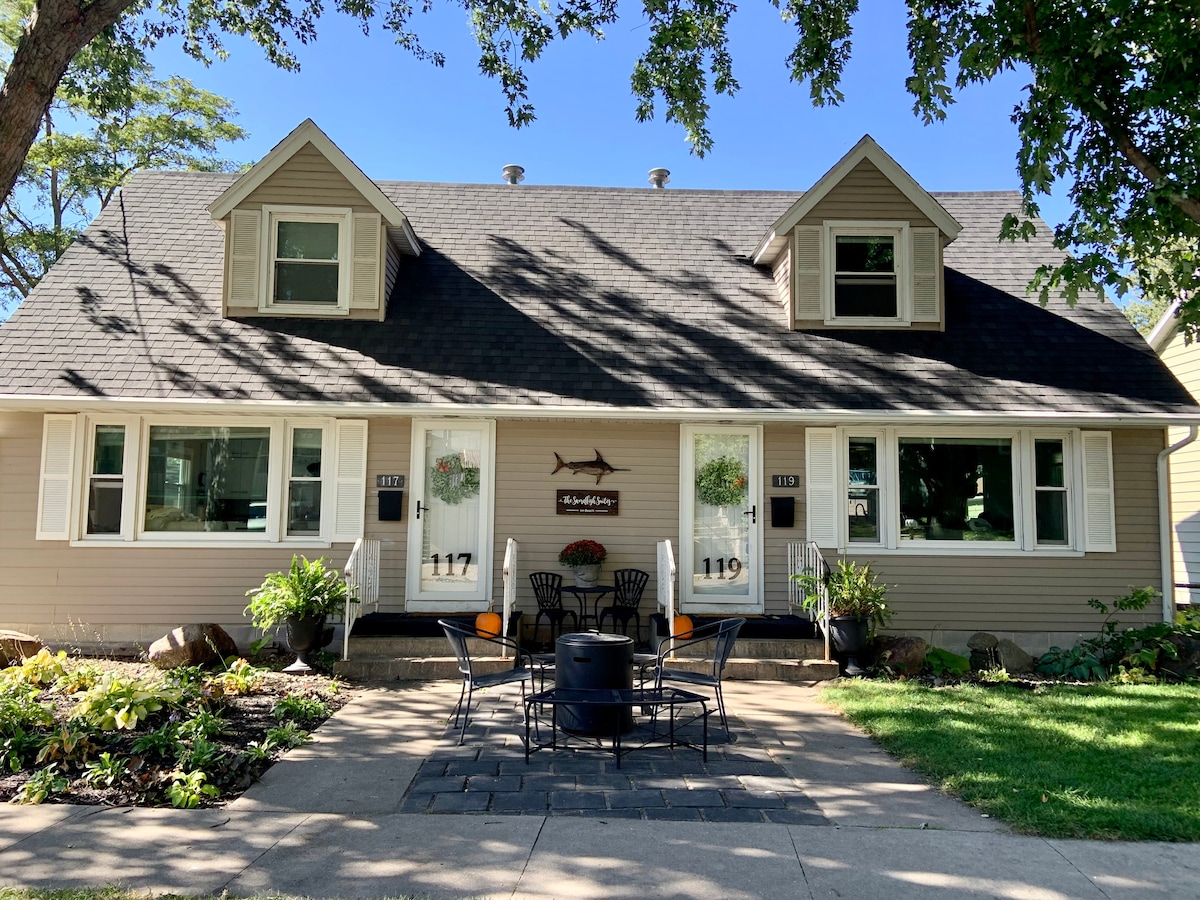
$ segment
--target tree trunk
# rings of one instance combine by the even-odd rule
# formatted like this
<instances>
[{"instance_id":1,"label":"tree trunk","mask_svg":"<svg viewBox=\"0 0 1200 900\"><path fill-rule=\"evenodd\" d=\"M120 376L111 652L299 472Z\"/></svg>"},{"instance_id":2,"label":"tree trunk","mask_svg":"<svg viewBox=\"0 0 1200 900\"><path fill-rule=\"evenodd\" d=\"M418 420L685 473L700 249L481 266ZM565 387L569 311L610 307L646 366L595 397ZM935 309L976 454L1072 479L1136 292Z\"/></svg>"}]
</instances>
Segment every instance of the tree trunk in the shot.
<instances>
[{"instance_id":1,"label":"tree trunk","mask_svg":"<svg viewBox=\"0 0 1200 900\"><path fill-rule=\"evenodd\" d=\"M0 203L9 197L29 149L36 138L43 117L49 108L60 81L75 55L105 28L117 22L123 13L134 4L132 0L39 0L24 33L17 46L0 92Z\"/></svg>"}]
</instances>

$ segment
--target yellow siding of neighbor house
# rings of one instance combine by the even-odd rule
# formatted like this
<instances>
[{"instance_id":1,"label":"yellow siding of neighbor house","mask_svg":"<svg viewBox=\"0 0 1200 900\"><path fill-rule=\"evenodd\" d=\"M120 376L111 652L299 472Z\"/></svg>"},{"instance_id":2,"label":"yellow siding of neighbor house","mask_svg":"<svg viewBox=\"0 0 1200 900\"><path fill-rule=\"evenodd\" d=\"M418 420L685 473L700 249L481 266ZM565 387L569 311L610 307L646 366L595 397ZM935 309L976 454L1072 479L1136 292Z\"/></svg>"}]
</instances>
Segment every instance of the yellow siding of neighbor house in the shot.
<instances>
[{"instance_id":1,"label":"yellow siding of neighbor house","mask_svg":"<svg viewBox=\"0 0 1200 900\"><path fill-rule=\"evenodd\" d=\"M1164 447L1161 429L1112 431L1117 541L1117 553L1089 553L1081 558L956 556L922 556L872 555L866 551L850 554L857 562L871 562L883 582L894 585L889 594L895 613L892 630L926 632L940 630L1035 631L1096 633L1101 619L1086 603L1092 597L1108 601L1129 592L1131 586L1161 586L1155 455ZM1156 621L1161 613L1155 604L1143 613L1121 616L1124 622Z\"/></svg>"},{"instance_id":2,"label":"yellow siding of neighbor house","mask_svg":"<svg viewBox=\"0 0 1200 900\"><path fill-rule=\"evenodd\" d=\"M324 155L309 142L241 202L237 209L259 209L264 205L294 205L350 208L356 213L377 214L376 210ZM224 297L226 316L255 316L262 315L311 317L312 314L282 313L275 311L263 313L255 306L235 306L230 304L230 278L229 261L232 257L229 246L231 229L226 227L226 272ZM336 318L380 320L386 304L380 302L377 308L351 308L348 314ZM380 297L389 285L385 266L380 266ZM388 239L381 233L380 253L384 252Z\"/></svg>"},{"instance_id":3,"label":"yellow siding of neighbor house","mask_svg":"<svg viewBox=\"0 0 1200 900\"><path fill-rule=\"evenodd\" d=\"M827 220L904 220L915 226L930 226L934 224L877 168L867 160L862 160L801 220L800 224L818 225Z\"/></svg>"},{"instance_id":4,"label":"yellow siding of neighbor house","mask_svg":"<svg viewBox=\"0 0 1200 900\"><path fill-rule=\"evenodd\" d=\"M235 631L249 627L243 613L246 591L260 585L266 572L287 568L293 551L281 544L236 549L156 548L108 543L74 548L66 542L34 540L43 416L36 413L0 413L0 497L4 498L4 515L0 517L0 568L5 586L0 606L0 627L12 627L37 633L51 631L82 643L149 643L174 627L191 622L215 622ZM336 545L332 549L308 554L329 556L337 566L344 565L351 545Z\"/></svg>"},{"instance_id":5,"label":"yellow siding of neighbor house","mask_svg":"<svg viewBox=\"0 0 1200 900\"><path fill-rule=\"evenodd\" d=\"M1174 583L1200 585L1200 440L1178 451L1170 457L1169 464L1171 495ZM1200 392L1200 346L1194 343L1187 345L1181 333L1175 335L1161 354L1161 358L1170 368L1176 377L1194 396ZM1200 589L1179 588L1175 590L1175 601L1200 603ZM1169 440L1173 443L1185 437L1189 430L1185 428L1170 429Z\"/></svg>"}]
</instances>

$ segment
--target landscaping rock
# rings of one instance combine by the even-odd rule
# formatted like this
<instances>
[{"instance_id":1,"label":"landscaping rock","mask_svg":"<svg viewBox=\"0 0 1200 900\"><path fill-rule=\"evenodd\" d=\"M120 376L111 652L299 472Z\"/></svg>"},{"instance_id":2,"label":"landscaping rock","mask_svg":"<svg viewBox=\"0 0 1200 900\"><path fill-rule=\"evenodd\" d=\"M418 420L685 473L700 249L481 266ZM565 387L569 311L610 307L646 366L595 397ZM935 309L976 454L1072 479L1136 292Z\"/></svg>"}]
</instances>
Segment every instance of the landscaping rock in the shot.
<instances>
[{"instance_id":1,"label":"landscaping rock","mask_svg":"<svg viewBox=\"0 0 1200 900\"><path fill-rule=\"evenodd\" d=\"M1164 658L1165 654L1160 656L1159 670L1162 675L1181 680L1188 678L1200 678L1200 638L1182 634L1173 634L1168 639L1178 649L1178 659Z\"/></svg>"},{"instance_id":2,"label":"landscaping rock","mask_svg":"<svg viewBox=\"0 0 1200 900\"><path fill-rule=\"evenodd\" d=\"M1033 658L1012 641L1005 639L999 641L994 651L997 665L1004 669L1010 674L1018 674L1030 672L1033 668Z\"/></svg>"},{"instance_id":3,"label":"landscaping rock","mask_svg":"<svg viewBox=\"0 0 1200 900\"><path fill-rule=\"evenodd\" d=\"M35 656L44 646L38 638L21 632L10 630L0 630L0 666L6 666L18 664L26 658Z\"/></svg>"},{"instance_id":4,"label":"landscaping rock","mask_svg":"<svg viewBox=\"0 0 1200 900\"><path fill-rule=\"evenodd\" d=\"M897 674L912 676L920 674L924 667L928 644L920 637L880 635L875 639L876 665L886 665Z\"/></svg>"},{"instance_id":5,"label":"landscaping rock","mask_svg":"<svg viewBox=\"0 0 1200 900\"><path fill-rule=\"evenodd\" d=\"M973 651L987 651L996 648L1000 640L990 633L981 632L977 632L970 637L967 642L968 648Z\"/></svg>"},{"instance_id":6,"label":"landscaping rock","mask_svg":"<svg viewBox=\"0 0 1200 900\"><path fill-rule=\"evenodd\" d=\"M149 649L149 661L159 669L170 669L192 665L206 665L220 661L238 652L236 644L226 631L216 623L186 625L175 629L153 643Z\"/></svg>"},{"instance_id":7,"label":"landscaping rock","mask_svg":"<svg viewBox=\"0 0 1200 900\"><path fill-rule=\"evenodd\" d=\"M971 670L977 672L990 670L995 668L999 665L997 661L996 654L994 649L987 649L985 650L971 650L969 657Z\"/></svg>"}]
</instances>

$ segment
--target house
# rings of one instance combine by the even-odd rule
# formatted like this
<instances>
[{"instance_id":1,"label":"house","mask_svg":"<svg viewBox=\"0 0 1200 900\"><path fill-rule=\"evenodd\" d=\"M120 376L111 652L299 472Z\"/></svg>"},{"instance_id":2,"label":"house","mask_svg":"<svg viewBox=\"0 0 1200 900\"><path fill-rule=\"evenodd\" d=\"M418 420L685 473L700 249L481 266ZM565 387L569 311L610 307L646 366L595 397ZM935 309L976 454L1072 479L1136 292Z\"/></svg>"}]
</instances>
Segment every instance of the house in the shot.
<instances>
[{"instance_id":1,"label":"house","mask_svg":"<svg viewBox=\"0 0 1200 900\"><path fill-rule=\"evenodd\" d=\"M1167 593L1177 605L1200 603L1200 443L1196 442L1197 434L1194 426L1170 428L1169 439L1172 446L1180 445L1170 456L1169 467L1171 558L1172 576L1166 582L1174 587ZM1147 338L1148 344L1184 386L1193 393L1200 390L1200 354L1194 342L1187 340L1176 319L1177 303L1169 308Z\"/></svg>"},{"instance_id":2,"label":"house","mask_svg":"<svg viewBox=\"0 0 1200 900\"><path fill-rule=\"evenodd\" d=\"M826 556L870 561L892 589L894 628L960 650L977 629L1012 637L1031 653L1098 627L1086 600L1163 582L1158 471L1168 428L1200 422L1200 409L1110 303L1039 306L1025 291L1034 268L1057 257L1045 225L1029 243L997 243L1000 221L1020 203L1015 192L928 193L867 136L805 193L374 182L309 120L245 174L139 172L0 330L1 624L62 641L148 642L182 621L217 621L245 640L244 593L299 553L344 562L358 537L381 541L381 609L419 613L474 612L497 602L506 539L519 539L522 571L554 570L563 544L586 536L608 546L608 568L656 569L656 541L671 540L679 568L676 602L683 612L782 614L789 609L789 548L814 542ZM516 605L534 608L527 582ZM657 601L653 577L643 607Z\"/></svg>"}]
</instances>

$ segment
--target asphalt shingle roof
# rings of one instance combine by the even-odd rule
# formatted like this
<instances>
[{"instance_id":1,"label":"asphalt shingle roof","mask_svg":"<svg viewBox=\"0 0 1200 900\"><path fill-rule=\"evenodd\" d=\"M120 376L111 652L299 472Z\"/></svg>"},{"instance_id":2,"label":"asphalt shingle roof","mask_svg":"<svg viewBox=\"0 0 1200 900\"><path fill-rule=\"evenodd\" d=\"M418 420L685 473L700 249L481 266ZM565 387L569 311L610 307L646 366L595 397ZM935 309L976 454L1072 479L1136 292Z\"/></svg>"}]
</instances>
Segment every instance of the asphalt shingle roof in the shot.
<instances>
[{"instance_id":1,"label":"asphalt shingle roof","mask_svg":"<svg viewBox=\"0 0 1200 900\"><path fill-rule=\"evenodd\" d=\"M800 195L780 192L664 190L379 182L381 189L406 213L425 250L419 259L405 259L385 322L220 317L223 236L205 210L235 176L162 172L137 174L0 330L0 394L158 398L615 405L647 409L898 410L1107 414L1200 412L1111 303L1039 306L1024 291L1035 266L1056 256L1044 225L1033 244L997 244L1002 216L1018 206L1015 192L934 194L965 229L946 252L947 323L945 333L896 331L789 332L768 269L751 265L749 255L768 228Z\"/></svg>"}]
</instances>

